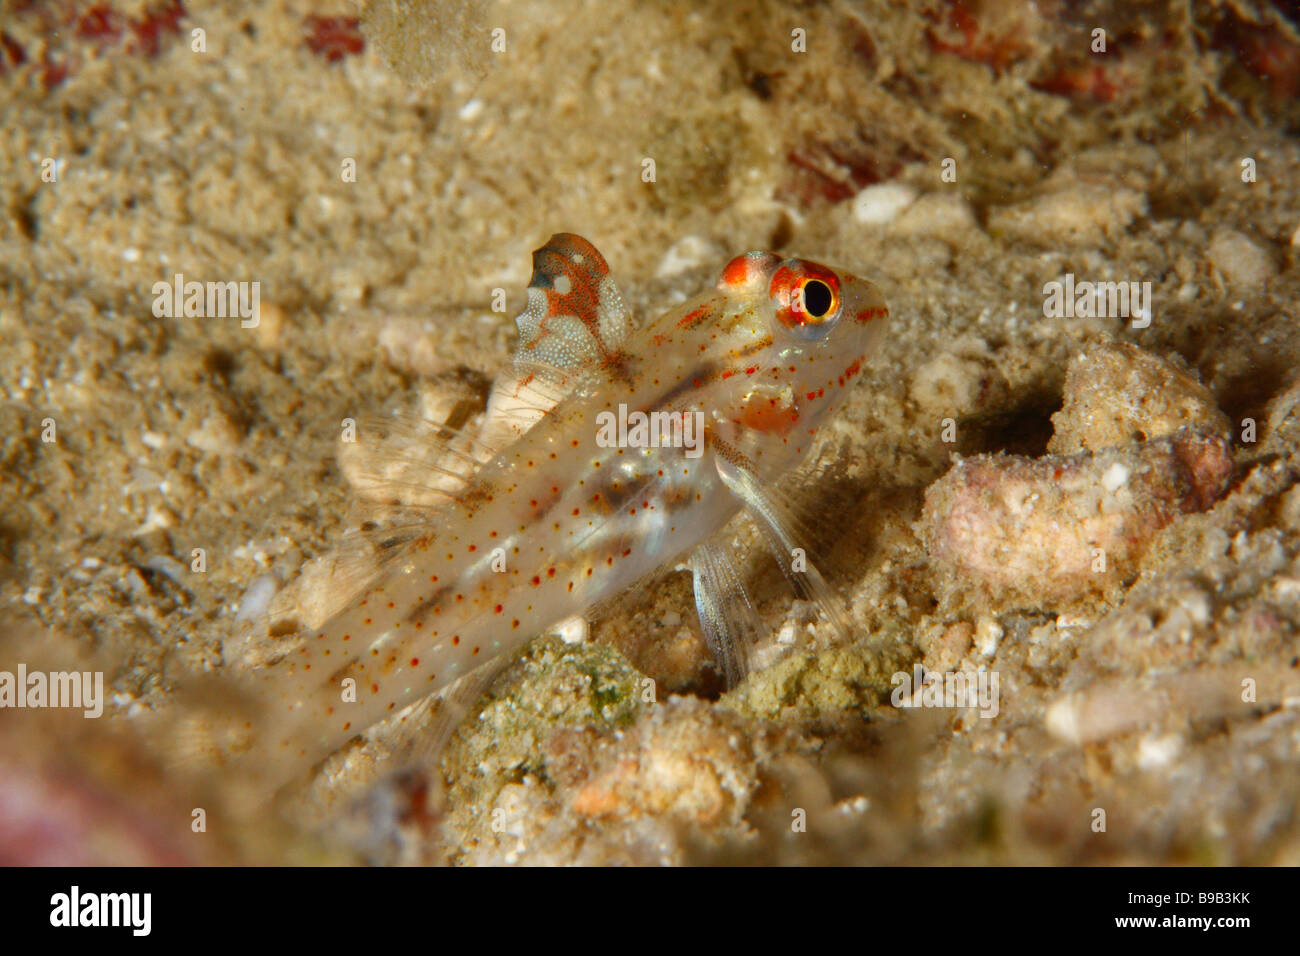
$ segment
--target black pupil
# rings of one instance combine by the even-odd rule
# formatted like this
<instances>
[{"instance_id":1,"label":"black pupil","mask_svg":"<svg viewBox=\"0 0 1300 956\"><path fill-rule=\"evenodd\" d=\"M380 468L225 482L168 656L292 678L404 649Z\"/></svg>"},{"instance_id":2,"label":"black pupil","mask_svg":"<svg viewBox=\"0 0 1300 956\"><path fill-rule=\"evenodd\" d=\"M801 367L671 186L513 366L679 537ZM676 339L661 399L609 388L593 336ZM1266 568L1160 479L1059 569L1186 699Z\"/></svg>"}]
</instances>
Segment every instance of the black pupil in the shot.
<instances>
[{"instance_id":1,"label":"black pupil","mask_svg":"<svg viewBox=\"0 0 1300 956\"><path fill-rule=\"evenodd\" d=\"M830 311L833 298L832 293L827 284L819 280L814 280L807 283L804 288L804 304L806 312L811 316L819 318L825 315Z\"/></svg>"}]
</instances>

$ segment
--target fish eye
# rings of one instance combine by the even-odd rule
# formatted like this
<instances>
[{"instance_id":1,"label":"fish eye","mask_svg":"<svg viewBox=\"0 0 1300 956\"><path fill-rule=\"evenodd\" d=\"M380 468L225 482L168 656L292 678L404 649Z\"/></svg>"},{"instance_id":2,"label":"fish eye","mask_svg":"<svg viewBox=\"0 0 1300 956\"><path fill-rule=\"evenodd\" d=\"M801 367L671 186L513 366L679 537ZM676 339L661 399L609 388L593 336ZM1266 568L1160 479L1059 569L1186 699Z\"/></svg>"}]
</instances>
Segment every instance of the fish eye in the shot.
<instances>
[{"instance_id":1,"label":"fish eye","mask_svg":"<svg viewBox=\"0 0 1300 956\"><path fill-rule=\"evenodd\" d=\"M841 308L839 279L834 272L817 264L800 260L787 260L773 275L769 292L778 319L786 328L805 338L824 336L838 319Z\"/></svg>"},{"instance_id":2,"label":"fish eye","mask_svg":"<svg viewBox=\"0 0 1300 956\"><path fill-rule=\"evenodd\" d=\"M811 317L820 319L825 317L831 310L834 302L834 296L832 291L826 283L818 279L813 279L805 283L803 290L805 310Z\"/></svg>"}]
</instances>

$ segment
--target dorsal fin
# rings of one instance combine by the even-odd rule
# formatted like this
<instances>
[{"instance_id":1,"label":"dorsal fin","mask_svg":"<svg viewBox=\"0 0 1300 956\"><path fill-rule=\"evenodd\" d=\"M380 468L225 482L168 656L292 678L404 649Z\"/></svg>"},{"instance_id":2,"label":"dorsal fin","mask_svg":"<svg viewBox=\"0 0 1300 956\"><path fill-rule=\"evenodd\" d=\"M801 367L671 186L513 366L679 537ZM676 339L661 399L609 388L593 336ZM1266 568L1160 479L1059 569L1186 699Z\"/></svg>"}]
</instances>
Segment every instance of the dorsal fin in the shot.
<instances>
[{"instance_id":1,"label":"dorsal fin","mask_svg":"<svg viewBox=\"0 0 1300 956\"><path fill-rule=\"evenodd\" d=\"M634 324L602 254L590 243L574 233L557 233L533 253L533 271L527 294L527 308L515 319L520 336L512 370L503 374L494 387L489 403L482 437L490 444L505 445L523 434L567 394L581 378L593 374L617 375L622 365L622 346Z\"/></svg>"},{"instance_id":2,"label":"dorsal fin","mask_svg":"<svg viewBox=\"0 0 1300 956\"><path fill-rule=\"evenodd\" d=\"M529 286L527 309L516 320L521 337L515 362L518 368L541 366L559 371L567 379L580 372L599 367L617 365L623 343L632 328L632 320L602 255L586 240L572 233L557 233L533 254L533 271Z\"/></svg>"}]
</instances>

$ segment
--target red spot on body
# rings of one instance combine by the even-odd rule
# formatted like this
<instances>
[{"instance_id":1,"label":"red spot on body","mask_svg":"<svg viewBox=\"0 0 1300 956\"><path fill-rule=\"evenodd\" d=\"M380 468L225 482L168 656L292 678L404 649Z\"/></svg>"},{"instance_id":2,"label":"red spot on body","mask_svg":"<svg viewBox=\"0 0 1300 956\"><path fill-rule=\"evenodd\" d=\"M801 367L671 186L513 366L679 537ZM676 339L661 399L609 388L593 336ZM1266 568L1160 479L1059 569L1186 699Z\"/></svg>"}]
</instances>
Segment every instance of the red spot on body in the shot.
<instances>
[{"instance_id":1,"label":"red spot on body","mask_svg":"<svg viewBox=\"0 0 1300 956\"><path fill-rule=\"evenodd\" d=\"M679 328L689 328L708 315L710 310L709 306L705 305L695 309L683 317L678 323Z\"/></svg>"}]
</instances>

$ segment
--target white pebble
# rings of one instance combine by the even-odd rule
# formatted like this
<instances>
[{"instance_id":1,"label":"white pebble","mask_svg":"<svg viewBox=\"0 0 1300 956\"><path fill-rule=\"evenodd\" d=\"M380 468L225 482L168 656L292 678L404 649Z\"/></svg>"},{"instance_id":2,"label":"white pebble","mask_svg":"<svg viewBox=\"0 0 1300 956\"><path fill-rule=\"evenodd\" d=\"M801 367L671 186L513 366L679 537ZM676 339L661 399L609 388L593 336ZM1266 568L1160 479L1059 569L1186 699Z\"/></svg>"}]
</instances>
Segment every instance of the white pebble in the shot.
<instances>
[{"instance_id":1,"label":"white pebble","mask_svg":"<svg viewBox=\"0 0 1300 956\"><path fill-rule=\"evenodd\" d=\"M866 224L882 224L890 222L917 199L917 191L910 186L900 183L883 183L866 187L853 199L853 210L855 218L860 222Z\"/></svg>"},{"instance_id":2,"label":"white pebble","mask_svg":"<svg viewBox=\"0 0 1300 956\"><path fill-rule=\"evenodd\" d=\"M1117 461L1109 467L1103 475L1101 481L1103 488L1108 492L1112 493L1125 485L1129 477L1129 469Z\"/></svg>"},{"instance_id":3,"label":"white pebble","mask_svg":"<svg viewBox=\"0 0 1300 956\"><path fill-rule=\"evenodd\" d=\"M1163 736L1148 735L1142 738L1138 745L1137 762L1140 768L1146 771L1156 770L1169 765L1182 749L1182 740L1176 733Z\"/></svg>"},{"instance_id":4,"label":"white pebble","mask_svg":"<svg viewBox=\"0 0 1300 956\"><path fill-rule=\"evenodd\" d=\"M555 627L555 631L564 643L570 645L583 643L587 640L589 633L589 624L583 616L574 616L563 621Z\"/></svg>"},{"instance_id":5,"label":"white pebble","mask_svg":"<svg viewBox=\"0 0 1300 956\"><path fill-rule=\"evenodd\" d=\"M1224 230L1215 234L1207 251L1208 259L1230 285L1243 289L1260 289L1276 272L1276 267L1266 251L1244 235L1232 230Z\"/></svg>"},{"instance_id":6,"label":"white pebble","mask_svg":"<svg viewBox=\"0 0 1300 956\"><path fill-rule=\"evenodd\" d=\"M151 556L142 565L147 569L161 574L178 584L183 583L187 573L186 566L172 557L162 554Z\"/></svg>"},{"instance_id":7,"label":"white pebble","mask_svg":"<svg viewBox=\"0 0 1300 956\"><path fill-rule=\"evenodd\" d=\"M668 249L656 270L656 278L665 278L699 266L711 257L714 252L709 243L697 235L688 235L679 240Z\"/></svg>"},{"instance_id":8,"label":"white pebble","mask_svg":"<svg viewBox=\"0 0 1300 956\"><path fill-rule=\"evenodd\" d=\"M1077 744L1083 741L1078 703L1074 696L1067 696L1053 702L1047 707L1044 717L1044 724L1049 733L1059 740Z\"/></svg>"},{"instance_id":9,"label":"white pebble","mask_svg":"<svg viewBox=\"0 0 1300 956\"><path fill-rule=\"evenodd\" d=\"M255 620L265 615L278 588L278 583L272 574L261 574L254 578L241 597L238 611L235 617L236 623Z\"/></svg>"},{"instance_id":10,"label":"white pebble","mask_svg":"<svg viewBox=\"0 0 1300 956\"><path fill-rule=\"evenodd\" d=\"M992 617L982 617L977 621L975 637L975 645L981 657L987 659L993 657L996 653L1000 640L1004 633L1003 629Z\"/></svg>"}]
</instances>

